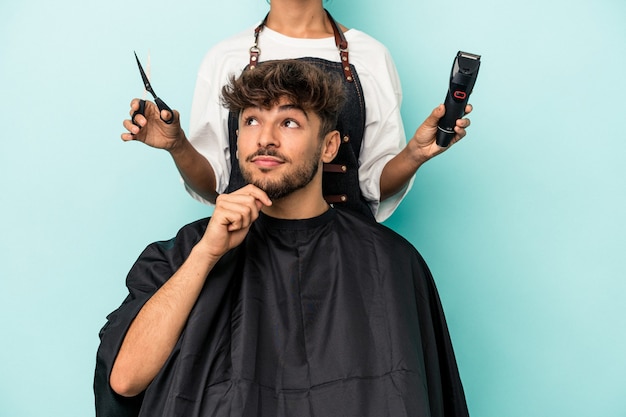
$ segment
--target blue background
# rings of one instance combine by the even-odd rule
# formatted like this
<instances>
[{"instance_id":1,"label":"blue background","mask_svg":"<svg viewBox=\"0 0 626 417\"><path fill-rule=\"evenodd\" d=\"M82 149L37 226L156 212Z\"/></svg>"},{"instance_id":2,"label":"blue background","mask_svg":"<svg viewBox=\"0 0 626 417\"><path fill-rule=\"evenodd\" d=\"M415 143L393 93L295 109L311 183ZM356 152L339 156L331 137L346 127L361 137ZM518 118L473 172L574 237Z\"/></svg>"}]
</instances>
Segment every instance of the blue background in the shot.
<instances>
[{"instance_id":1,"label":"blue background","mask_svg":"<svg viewBox=\"0 0 626 417\"><path fill-rule=\"evenodd\" d=\"M332 1L326 7L345 25L364 30L387 45L396 61L404 88L403 115L408 136L444 97L451 63L458 49L483 55L482 69L472 99L475 109L468 138L423 167L403 204L386 224L407 237L423 254L434 273L445 307L472 416L484 417L573 416L626 417L626 314L625 215L624 116L626 52L626 4L621 0L434 1L392 0ZM181 111L186 129L196 71L206 50L220 40L257 22L269 7L263 0L216 2L194 0L85 2L77 0L4 2L0 3L0 182L2 250L0 254L0 416L13 417L49 416L82 417L93 415L92 376L100 326L125 295L124 277L146 243L171 237L182 224L210 214L210 210L186 196L168 153L119 140L130 100L143 94L132 51L145 59L150 52L153 85L166 102Z\"/></svg>"}]
</instances>

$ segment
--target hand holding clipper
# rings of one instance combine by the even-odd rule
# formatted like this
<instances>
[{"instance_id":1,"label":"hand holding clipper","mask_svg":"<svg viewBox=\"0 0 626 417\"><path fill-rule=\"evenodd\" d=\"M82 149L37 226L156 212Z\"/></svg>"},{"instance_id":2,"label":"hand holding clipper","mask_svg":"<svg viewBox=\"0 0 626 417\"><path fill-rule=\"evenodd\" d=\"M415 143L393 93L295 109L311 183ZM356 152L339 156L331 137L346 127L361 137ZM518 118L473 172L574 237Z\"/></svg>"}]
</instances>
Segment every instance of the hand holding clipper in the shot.
<instances>
[{"instance_id":1,"label":"hand holding clipper","mask_svg":"<svg viewBox=\"0 0 626 417\"><path fill-rule=\"evenodd\" d=\"M480 65L480 55L473 54L459 51L453 64L450 77L449 89L444 103L445 109L445 113L438 123L438 128L436 138L437 145L441 147L448 147L455 134L454 128L457 120L464 116L466 106L475 83Z\"/></svg>"}]
</instances>

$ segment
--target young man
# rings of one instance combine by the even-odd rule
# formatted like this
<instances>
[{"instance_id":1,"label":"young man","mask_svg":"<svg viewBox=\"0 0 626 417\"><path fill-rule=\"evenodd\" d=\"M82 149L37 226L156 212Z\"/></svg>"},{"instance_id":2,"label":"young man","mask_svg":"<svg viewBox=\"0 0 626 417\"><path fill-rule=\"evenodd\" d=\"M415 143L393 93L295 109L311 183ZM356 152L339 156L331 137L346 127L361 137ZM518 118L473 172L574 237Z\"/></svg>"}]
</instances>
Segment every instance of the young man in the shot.
<instances>
[{"instance_id":1,"label":"young man","mask_svg":"<svg viewBox=\"0 0 626 417\"><path fill-rule=\"evenodd\" d=\"M387 228L354 214L332 209L322 196L321 166L335 157L341 139L334 128L343 99L342 83L303 61L272 61L245 72L222 91L226 106L239 114L238 145L240 168L249 185L218 198L213 217L184 226L173 240L150 244L132 268L126 281L130 294L101 331L95 379L97 416L324 416L467 416L467 408L444 317L432 278L422 258L408 242Z\"/></svg>"}]
</instances>

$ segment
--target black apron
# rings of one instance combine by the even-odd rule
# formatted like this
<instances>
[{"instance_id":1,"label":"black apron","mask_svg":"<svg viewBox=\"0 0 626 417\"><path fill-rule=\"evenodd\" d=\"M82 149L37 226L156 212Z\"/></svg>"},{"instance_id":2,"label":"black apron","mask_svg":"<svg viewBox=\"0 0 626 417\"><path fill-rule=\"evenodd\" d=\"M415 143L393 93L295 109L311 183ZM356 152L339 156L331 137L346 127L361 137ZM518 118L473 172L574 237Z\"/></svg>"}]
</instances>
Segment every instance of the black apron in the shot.
<instances>
[{"instance_id":1,"label":"black apron","mask_svg":"<svg viewBox=\"0 0 626 417\"><path fill-rule=\"evenodd\" d=\"M335 159L330 163L324 164L322 185L324 197L328 203L339 209L348 209L374 219L373 213L361 192L358 173L360 152L365 126L365 103L361 84L354 66L349 63L348 56L348 44L333 18L326 12L329 18L335 34L335 40L342 62L333 62L318 58L306 57L299 59L319 66L326 72L331 72L342 75L346 96L346 101L339 115L336 128L341 134L341 145ZM228 121L231 173L226 193L230 193L246 185L245 181L242 176L237 157L237 144L238 114L230 112ZM260 52L258 45L258 37L266 22L267 18L255 29L255 42L250 51L250 63L245 69L253 68L257 65Z\"/></svg>"}]
</instances>

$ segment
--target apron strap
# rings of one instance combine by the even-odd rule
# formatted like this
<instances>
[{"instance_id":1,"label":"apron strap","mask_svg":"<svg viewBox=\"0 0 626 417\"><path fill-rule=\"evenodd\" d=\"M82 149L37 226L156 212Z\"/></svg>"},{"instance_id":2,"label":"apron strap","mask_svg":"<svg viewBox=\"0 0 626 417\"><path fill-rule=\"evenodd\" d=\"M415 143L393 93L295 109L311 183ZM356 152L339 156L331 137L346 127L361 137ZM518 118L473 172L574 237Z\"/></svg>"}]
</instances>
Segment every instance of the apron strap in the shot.
<instances>
[{"instance_id":1,"label":"apron strap","mask_svg":"<svg viewBox=\"0 0 626 417\"><path fill-rule=\"evenodd\" d=\"M328 17L333 29L336 46L339 52L345 78L349 82L353 82L354 78L352 72L349 61L348 48L348 43L343 33L339 28L337 23L326 9L324 9ZM260 33L266 24L269 13L268 13L260 24L254 29L254 43L250 50L249 69L254 69L258 64L261 51L258 45Z\"/></svg>"},{"instance_id":2,"label":"apron strap","mask_svg":"<svg viewBox=\"0 0 626 417\"><path fill-rule=\"evenodd\" d=\"M350 66L348 54L348 43L343 33L339 28L337 23L326 9L325 10L328 17L334 32L335 42L340 54L340 57L343 67L344 76L348 82L353 82L354 80Z\"/></svg>"},{"instance_id":3,"label":"apron strap","mask_svg":"<svg viewBox=\"0 0 626 417\"><path fill-rule=\"evenodd\" d=\"M265 26L269 15L269 12L260 24L255 28L254 33L254 42L253 46L249 49L250 54L249 69L254 69L258 63L259 56L261 52L260 48L258 46L258 42L260 33Z\"/></svg>"}]
</instances>

